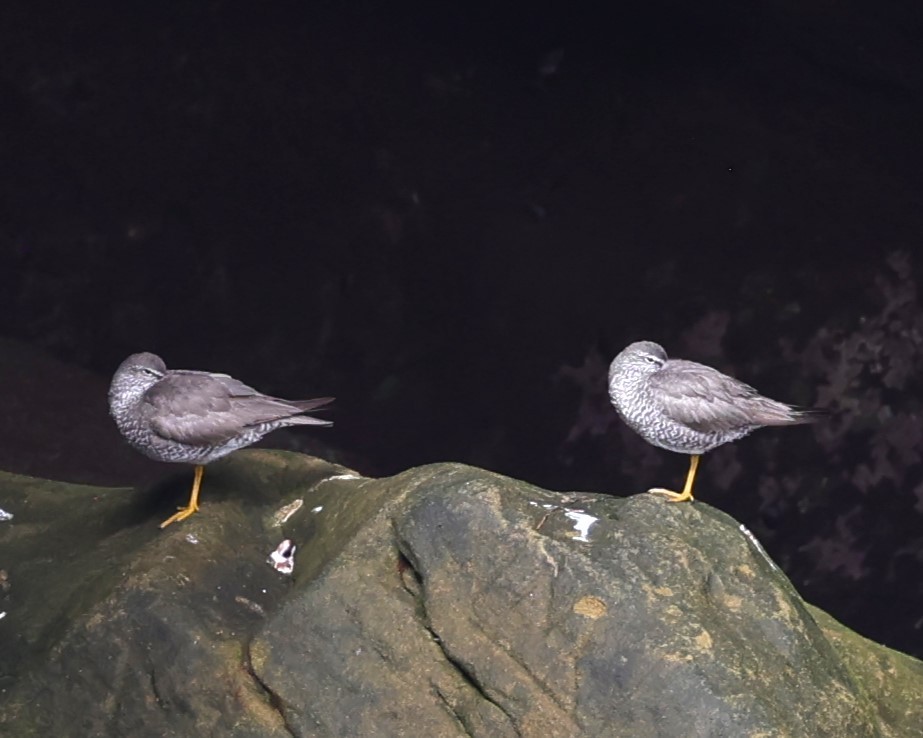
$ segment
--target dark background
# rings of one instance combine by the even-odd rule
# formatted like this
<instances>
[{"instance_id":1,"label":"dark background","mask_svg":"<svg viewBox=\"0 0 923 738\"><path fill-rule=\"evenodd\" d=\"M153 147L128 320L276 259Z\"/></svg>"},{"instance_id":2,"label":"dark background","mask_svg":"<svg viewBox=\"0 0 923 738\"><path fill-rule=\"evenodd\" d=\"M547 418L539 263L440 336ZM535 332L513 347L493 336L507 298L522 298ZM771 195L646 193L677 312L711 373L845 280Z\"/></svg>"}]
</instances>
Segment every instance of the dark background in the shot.
<instances>
[{"instance_id":1,"label":"dark background","mask_svg":"<svg viewBox=\"0 0 923 738\"><path fill-rule=\"evenodd\" d=\"M465 461L556 489L629 494L681 481L687 459L648 447L619 424L604 394L607 363L630 340L656 339L673 355L709 362L780 399L828 409L829 419L814 428L767 430L707 456L697 484L698 498L730 512L753 530L806 597L869 637L923 656L923 508L920 267L923 16L920 3L800 2L655 2L484 7L468 3L236 3L215 1L174 3L3 3L0 23L0 376L2 469L122 486L169 472L124 466L133 452L103 436L107 379L125 355L155 350L173 367L227 371L269 393L295 397L336 394L333 430L276 434L275 444L313 452L377 476L439 459Z\"/></svg>"}]
</instances>

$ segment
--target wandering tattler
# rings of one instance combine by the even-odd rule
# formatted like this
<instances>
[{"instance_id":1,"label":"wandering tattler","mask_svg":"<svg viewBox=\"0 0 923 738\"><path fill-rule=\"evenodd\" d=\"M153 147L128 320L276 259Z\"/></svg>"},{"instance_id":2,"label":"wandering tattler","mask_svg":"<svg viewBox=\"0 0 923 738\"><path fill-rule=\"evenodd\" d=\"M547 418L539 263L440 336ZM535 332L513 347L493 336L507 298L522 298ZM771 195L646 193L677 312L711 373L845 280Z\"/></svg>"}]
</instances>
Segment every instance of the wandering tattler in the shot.
<instances>
[{"instance_id":1,"label":"wandering tattler","mask_svg":"<svg viewBox=\"0 0 923 738\"><path fill-rule=\"evenodd\" d=\"M804 411L762 396L752 387L703 364L685 360L669 359L661 346L648 340L630 344L611 363L609 373L609 393L611 401L623 421L650 444L675 452L691 455L690 465L683 491L679 493L656 487L648 492L664 495L674 502L693 500L692 490L700 456L716 447L743 437L760 427L805 424L817 419L815 413Z\"/></svg>"},{"instance_id":2,"label":"wandering tattler","mask_svg":"<svg viewBox=\"0 0 923 738\"><path fill-rule=\"evenodd\" d=\"M327 397L301 401L289 401L265 395L228 375L188 370L168 370L160 357L151 353L137 353L125 359L114 374L109 391L110 412L123 436L136 450L157 461L195 464L195 474L189 504L161 524L161 528L190 516L198 510L198 496L205 465L238 449L251 445L273 430L292 425L329 425L333 423L304 414L327 405L335 398Z\"/></svg>"}]
</instances>

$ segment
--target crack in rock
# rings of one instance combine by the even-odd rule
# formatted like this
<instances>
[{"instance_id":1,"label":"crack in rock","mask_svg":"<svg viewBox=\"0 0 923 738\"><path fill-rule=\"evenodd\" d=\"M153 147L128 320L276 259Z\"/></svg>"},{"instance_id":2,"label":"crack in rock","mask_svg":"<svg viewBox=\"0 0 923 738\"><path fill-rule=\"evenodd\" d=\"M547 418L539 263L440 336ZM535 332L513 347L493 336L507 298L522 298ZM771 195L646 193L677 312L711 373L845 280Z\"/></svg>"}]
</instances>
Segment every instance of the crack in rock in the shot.
<instances>
[{"instance_id":1,"label":"crack in rock","mask_svg":"<svg viewBox=\"0 0 923 738\"><path fill-rule=\"evenodd\" d=\"M262 691L267 695L269 704L279 715L284 729L295 738L300 738L300 735L290 723L286 714L284 700L265 682L260 677L255 671L253 667L250 652L250 646L249 642L246 646L244 654L244 668L259 688Z\"/></svg>"},{"instance_id":2,"label":"crack in rock","mask_svg":"<svg viewBox=\"0 0 923 738\"><path fill-rule=\"evenodd\" d=\"M498 709L507 719L516 735L521 735L513 715L501 704L490 696L472 671L464 664L448 652L442 639L432 626L427 624L430 619L427 611L424 579L417 566L409 545L406 541L398 539L395 544L398 551L399 572L403 588L419 599L421 623L430 635L439 648L446 660L469 686L484 700ZM438 688L436 688L437 694L470 734L467 721L458 714ZM408 586L408 579L412 581L412 585Z\"/></svg>"},{"instance_id":3,"label":"crack in rock","mask_svg":"<svg viewBox=\"0 0 923 738\"><path fill-rule=\"evenodd\" d=\"M453 667L466 683L472 687L480 697L497 708L509 721L516 735L522 736L513 715L500 703L489 695L484 687L473 672L464 664L448 652L440 636L429 626L424 625L442 652L447 661Z\"/></svg>"}]
</instances>

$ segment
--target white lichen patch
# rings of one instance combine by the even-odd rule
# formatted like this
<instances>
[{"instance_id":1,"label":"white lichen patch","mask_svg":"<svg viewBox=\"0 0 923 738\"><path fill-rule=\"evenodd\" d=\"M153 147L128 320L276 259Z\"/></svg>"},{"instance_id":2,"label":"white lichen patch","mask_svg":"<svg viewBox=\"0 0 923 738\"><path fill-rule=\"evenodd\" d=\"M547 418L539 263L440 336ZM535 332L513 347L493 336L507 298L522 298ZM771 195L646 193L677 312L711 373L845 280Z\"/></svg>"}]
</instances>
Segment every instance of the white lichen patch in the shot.
<instances>
[{"instance_id":1,"label":"white lichen patch","mask_svg":"<svg viewBox=\"0 0 923 738\"><path fill-rule=\"evenodd\" d=\"M778 570L778 567L775 563L769 556L761 544L752 532L744 525L740 524L739 529L747 538L753 546L770 565L774 570Z\"/></svg>"},{"instance_id":2,"label":"white lichen patch","mask_svg":"<svg viewBox=\"0 0 923 738\"><path fill-rule=\"evenodd\" d=\"M272 516L272 525L275 527L280 527L296 513L304 504L304 500L299 498L284 506L277 510Z\"/></svg>"},{"instance_id":3,"label":"white lichen patch","mask_svg":"<svg viewBox=\"0 0 923 738\"><path fill-rule=\"evenodd\" d=\"M283 574L291 575L294 568L294 559L296 548L290 539L285 539L279 545L268 557L267 562L277 571Z\"/></svg>"},{"instance_id":4,"label":"white lichen patch","mask_svg":"<svg viewBox=\"0 0 923 738\"><path fill-rule=\"evenodd\" d=\"M359 480L366 479L362 476L356 474L348 473L331 476L321 480L318 483L318 485L324 483L334 481Z\"/></svg>"},{"instance_id":5,"label":"white lichen patch","mask_svg":"<svg viewBox=\"0 0 923 738\"><path fill-rule=\"evenodd\" d=\"M591 526L600 519L586 513L582 510L565 509L565 516L574 522L574 528L577 533L573 540L584 542L589 542L588 534Z\"/></svg>"}]
</instances>

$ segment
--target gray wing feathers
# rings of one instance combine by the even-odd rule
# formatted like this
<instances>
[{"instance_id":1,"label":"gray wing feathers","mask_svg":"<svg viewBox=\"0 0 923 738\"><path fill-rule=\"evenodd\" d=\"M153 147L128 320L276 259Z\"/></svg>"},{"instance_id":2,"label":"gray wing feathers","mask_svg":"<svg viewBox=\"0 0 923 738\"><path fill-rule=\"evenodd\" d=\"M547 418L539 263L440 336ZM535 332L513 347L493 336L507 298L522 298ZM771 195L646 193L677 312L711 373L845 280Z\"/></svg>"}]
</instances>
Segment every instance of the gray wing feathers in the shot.
<instances>
[{"instance_id":1,"label":"gray wing feathers","mask_svg":"<svg viewBox=\"0 0 923 738\"><path fill-rule=\"evenodd\" d=\"M724 432L771 425L790 425L809 422L813 418L787 405L762 396L752 387L702 364L680 360L670 360L662 370L650 376L651 387L665 415L696 430Z\"/></svg>"},{"instance_id":2,"label":"gray wing feathers","mask_svg":"<svg viewBox=\"0 0 923 738\"><path fill-rule=\"evenodd\" d=\"M239 435L244 429L267 423L277 422L281 425L309 424L314 425L332 425L329 421L309 417L301 413L329 404L333 398L291 402L261 394L252 388L226 375L216 375L203 372L175 372L165 377L146 393L145 398L154 431L164 438L192 445L214 445L223 443Z\"/></svg>"}]
</instances>

